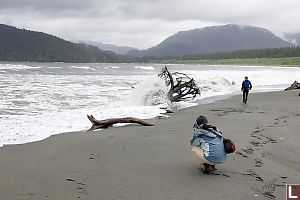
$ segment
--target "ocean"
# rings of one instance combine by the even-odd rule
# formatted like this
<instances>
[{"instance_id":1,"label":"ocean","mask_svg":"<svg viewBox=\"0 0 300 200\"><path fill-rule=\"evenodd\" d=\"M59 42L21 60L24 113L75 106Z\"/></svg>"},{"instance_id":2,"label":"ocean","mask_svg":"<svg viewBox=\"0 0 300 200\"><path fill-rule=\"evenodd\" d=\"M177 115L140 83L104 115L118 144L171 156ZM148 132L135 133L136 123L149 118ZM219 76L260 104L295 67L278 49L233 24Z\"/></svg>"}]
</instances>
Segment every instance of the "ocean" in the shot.
<instances>
[{"instance_id":1,"label":"ocean","mask_svg":"<svg viewBox=\"0 0 300 200\"><path fill-rule=\"evenodd\" d=\"M170 105L165 96L168 89L163 79L157 77L164 65L160 64L150 64L132 63L128 64L96 63L2 63L0 65L0 146L11 144L19 144L42 140L52 135L67 132L87 130L92 126L86 115L91 113L97 120L119 117L133 117L148 119L164 115L165 110L161 108ZM217 99L224 98L240 93L241 84L246 74L253 85L252 92L279 91L287 87L300 78L300 68L294 67L258 66L230 66L186 65L182 64L176 65L167 65L171 72L177 71L185 74L194 79L201 89L201 96L189 101L172 104L174 108L179 109L213 101Z\"/></svg>"}]
</instances>

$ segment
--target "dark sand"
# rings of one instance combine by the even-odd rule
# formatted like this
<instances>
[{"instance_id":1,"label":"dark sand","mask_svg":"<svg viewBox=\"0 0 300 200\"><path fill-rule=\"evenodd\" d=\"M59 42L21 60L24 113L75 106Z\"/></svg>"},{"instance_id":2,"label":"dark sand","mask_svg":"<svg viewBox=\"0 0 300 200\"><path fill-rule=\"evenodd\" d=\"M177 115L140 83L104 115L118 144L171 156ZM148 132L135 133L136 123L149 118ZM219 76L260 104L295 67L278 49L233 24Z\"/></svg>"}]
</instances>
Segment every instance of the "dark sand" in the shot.
<instances>
[{"instance_id":1,"label":"dark sand","mask_svg":"<svg viewBox=\"0 0 300 200\"><path fill-rule=\"evenodd\" d=\"M21 145L13 145L0 148L0 200L38 199L66 200L73 199L104 200L161 200L175 199L182 200L217 199L285 199L285 183L300 183L300 103L299 90L294 91L250 94L248 104L242 104L241 95L209 104L185 109L173 114L170 119L160 120L153 120L157 125L153 127L145 127L138 125L131 125L126 127L110 128L102 131L69 133L53 136L43 141ZM229 156L228 162L217 166L217 170L208 175L204 174L191 151L189 140L193 132L192 126L196 118L200 114L208 117L209 121L223 131L223 135L234 140L238 150Z\"/></svg>"}]
</instances>

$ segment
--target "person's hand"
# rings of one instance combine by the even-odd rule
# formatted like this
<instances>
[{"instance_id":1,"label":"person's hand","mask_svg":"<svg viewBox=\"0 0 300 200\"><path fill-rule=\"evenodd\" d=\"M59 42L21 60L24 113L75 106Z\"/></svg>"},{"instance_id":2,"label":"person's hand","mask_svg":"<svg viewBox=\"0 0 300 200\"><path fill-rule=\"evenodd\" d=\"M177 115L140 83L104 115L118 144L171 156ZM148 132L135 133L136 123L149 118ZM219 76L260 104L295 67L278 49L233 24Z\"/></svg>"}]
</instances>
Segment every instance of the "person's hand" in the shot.
<instances>
[{"instance_id":1,"label":"person's hand","mask_svg":"<svg viewBox=\"0 0 300 200\"><path fill-rule=\"evenodd\" d=\"M200 128L200 127L201 126L197 125L196 121L193 127L194 131L195 131Z\"/></svg>"}]
</instances>

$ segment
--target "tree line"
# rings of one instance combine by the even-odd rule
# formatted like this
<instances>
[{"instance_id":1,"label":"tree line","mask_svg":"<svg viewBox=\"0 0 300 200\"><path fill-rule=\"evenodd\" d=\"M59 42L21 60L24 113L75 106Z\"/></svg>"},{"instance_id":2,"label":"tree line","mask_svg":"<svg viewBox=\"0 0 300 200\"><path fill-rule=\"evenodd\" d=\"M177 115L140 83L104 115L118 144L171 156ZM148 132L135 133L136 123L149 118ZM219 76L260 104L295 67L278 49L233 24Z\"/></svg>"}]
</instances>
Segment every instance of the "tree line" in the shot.
<instances>
[{"instance_id":1,"label":"tree line","mask_svg":"<svg viewBox=\"0 0 300 200\"><path fill-rule=\"evenodd\" d=\"M292 46L290 47L276 48L256 49L252 49L240 50L229 52L220 52L205 54L186 55L182 56L176 56L154 57L147 57L137 58L136 60L139 62L149 62L155 60L213 60L234 59L259 58L275 58L296 57L300 57L300 47L298 46Z\"/></svg>"}]
</instances>

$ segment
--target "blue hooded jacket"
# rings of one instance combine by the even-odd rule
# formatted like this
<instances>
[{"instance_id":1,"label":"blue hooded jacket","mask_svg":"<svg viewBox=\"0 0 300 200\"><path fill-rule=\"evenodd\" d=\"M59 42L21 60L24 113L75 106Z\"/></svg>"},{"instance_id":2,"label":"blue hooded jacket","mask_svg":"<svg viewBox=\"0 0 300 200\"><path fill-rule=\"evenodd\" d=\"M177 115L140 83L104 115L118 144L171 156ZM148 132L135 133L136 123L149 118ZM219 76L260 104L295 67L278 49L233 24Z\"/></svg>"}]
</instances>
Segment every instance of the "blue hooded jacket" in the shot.
<instances>
[{"instance_id":1,"label":"blue hooded jacket","mask_svg":"<svg viewBox=\"0 0 300 200\"><path fill-rule=\"evenodd\" d=\"M215 163L222 163L227 161L227 154L224 149L223 141L222 136L222 133L219 129L215 130L212 128L208 128L211 130L205 130L203 129L203 125L200 125L200 128L195 131L189 143L193 146L197 146L204 150L204 157L209 161ZM216 134L222 137L218 137L214 134Z\"/></svg>"},{"instance_id":2,"label":"blue hooded jacket","mask_svg":"<svg viewBox=\"0 0 300 200\"><path fill-rule=\"evenodd\" d=\"M248 88L252 89L252 85L250 81L247 79L248 80L244 80L242 83L242 89L247 88Z\"/></svg>"}]
</instances>

